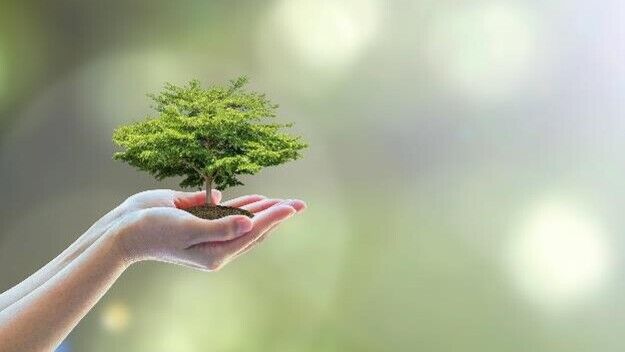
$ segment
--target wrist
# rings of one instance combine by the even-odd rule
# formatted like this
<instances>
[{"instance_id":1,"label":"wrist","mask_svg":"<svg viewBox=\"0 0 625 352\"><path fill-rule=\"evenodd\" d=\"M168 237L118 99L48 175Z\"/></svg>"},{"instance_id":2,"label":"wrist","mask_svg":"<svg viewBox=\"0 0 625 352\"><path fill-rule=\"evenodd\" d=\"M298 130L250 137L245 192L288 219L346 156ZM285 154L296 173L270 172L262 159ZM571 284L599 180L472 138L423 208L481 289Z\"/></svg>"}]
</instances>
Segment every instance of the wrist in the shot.
<instances>
[{"instance_id":1,"label":"wrist","mask_svg":"<svg viewBox=\"0 0 625 352\"><path fill-rule=\"evenodd\" d=\"M102 237L109 243L112 254L121 264L127 267L136 262L141 260L141 256L137 255L137 252L134 248L129 238L131 231L132 218L134 218L133 213L123 215L117 219L113 225L109 227L109 228Z\"/></svg>"}]
</instances>

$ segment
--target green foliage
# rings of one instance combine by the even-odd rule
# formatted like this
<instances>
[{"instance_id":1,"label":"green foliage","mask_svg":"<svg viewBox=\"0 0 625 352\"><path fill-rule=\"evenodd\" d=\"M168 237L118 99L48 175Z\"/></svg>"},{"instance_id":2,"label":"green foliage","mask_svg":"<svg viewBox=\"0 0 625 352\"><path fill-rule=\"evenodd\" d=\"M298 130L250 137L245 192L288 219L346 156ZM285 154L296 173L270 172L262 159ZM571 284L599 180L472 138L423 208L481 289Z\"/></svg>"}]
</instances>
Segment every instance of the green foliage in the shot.
<instances>
[{"instance_id":1,"label":"green foliage","mask_svg":"<svg viewBox=\"0 0 625 352\"><path fill-rule=\"evenodd\" d=\"M184 176L181 187L200 187L214 182L219 190L242 184L237 175L256 174L264 167L278 165L301 157L300 151L307 146L300 138L285 134L281 130L292 125L272 123L277 107L265 95L244 90L247 77L240 77L225 87L214 86L207 89L202 88L199 81L193 80L183 87L167 83L159 95L148 95L155 103L153 107L159 115L139 122L119 127L114 131L113 141L124 150L116 153L114 157L140 169L149 172L158 179L175 176Z\"/></svg>"}]
</instances>

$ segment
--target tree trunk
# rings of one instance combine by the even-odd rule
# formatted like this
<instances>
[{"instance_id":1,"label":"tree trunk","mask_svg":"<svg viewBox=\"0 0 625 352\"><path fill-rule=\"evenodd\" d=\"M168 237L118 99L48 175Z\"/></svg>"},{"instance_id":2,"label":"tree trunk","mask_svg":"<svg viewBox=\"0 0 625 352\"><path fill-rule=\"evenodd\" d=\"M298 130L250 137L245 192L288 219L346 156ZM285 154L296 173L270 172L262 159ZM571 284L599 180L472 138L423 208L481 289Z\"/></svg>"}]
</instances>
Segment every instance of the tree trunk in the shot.
<instances>
[{"instance_id":1,"label":"tree trunk","mask_svg":"<svg viewBox=\"0 0 625 352\"><path fill-rule=\"evenodd\" d=\"M212 188L213 178L209 176L208 176L206 177L205 178L205 193L206 191L205 205L209 206L212 205L216 205L213 203L212 196Z\"/></svg>"}]
</instances>

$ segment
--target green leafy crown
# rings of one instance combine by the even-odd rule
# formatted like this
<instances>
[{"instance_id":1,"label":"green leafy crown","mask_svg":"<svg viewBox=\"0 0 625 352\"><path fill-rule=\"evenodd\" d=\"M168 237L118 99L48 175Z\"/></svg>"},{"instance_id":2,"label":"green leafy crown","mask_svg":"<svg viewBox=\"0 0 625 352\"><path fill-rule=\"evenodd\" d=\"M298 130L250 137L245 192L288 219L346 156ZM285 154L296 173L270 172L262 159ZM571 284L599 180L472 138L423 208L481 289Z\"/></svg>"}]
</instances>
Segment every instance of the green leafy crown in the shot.
<instances>
[{"instance_id":1,"label":"green leafy crown","mask_svg":"<svg viewBox=\"0 0 625 352\"><path fill-rule=\"evenodd\" d=\"M248 81L246 77L240 77L225 87L214 86L204 90L198 80L193 80L183 87L167 83L159 95L148 95L156 104L152 106L158 113L158 117L149 117L142 121L118 127L114 132L113 141L124 150L115 153L113 157L150 173L159 180L167 177L185 176L180 185L184 187L200 187L205 184L214 184L220 189L242 184L237 175L256 174L264 167L278 165L301 157L300 151L308 146L298 137L281 132L293 124L280 124L270 122L276 115L277 105L272 103L264 94L246 91L244 87Z\"/></svg>"}]
</instances>

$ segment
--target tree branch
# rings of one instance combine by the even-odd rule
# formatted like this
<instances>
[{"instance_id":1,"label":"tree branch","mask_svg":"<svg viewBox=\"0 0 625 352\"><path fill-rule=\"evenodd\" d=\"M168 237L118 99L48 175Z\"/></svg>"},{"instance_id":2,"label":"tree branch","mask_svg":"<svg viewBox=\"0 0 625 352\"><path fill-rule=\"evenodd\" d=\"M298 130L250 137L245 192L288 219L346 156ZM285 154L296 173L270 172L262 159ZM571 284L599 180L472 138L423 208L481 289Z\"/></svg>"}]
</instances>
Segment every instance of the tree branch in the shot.
<instances>
[{"instance_id":1,"label":"tree branch","mask_svg":"<svg viewBox=\"0 0 625 352\"><path fill-rule=\"evenodd\" d=\"M191 163L183 159L182 158L183 163L195 170L202 178L206 178L206 176L201 170Z\"/></svg>"}]
</instances>

